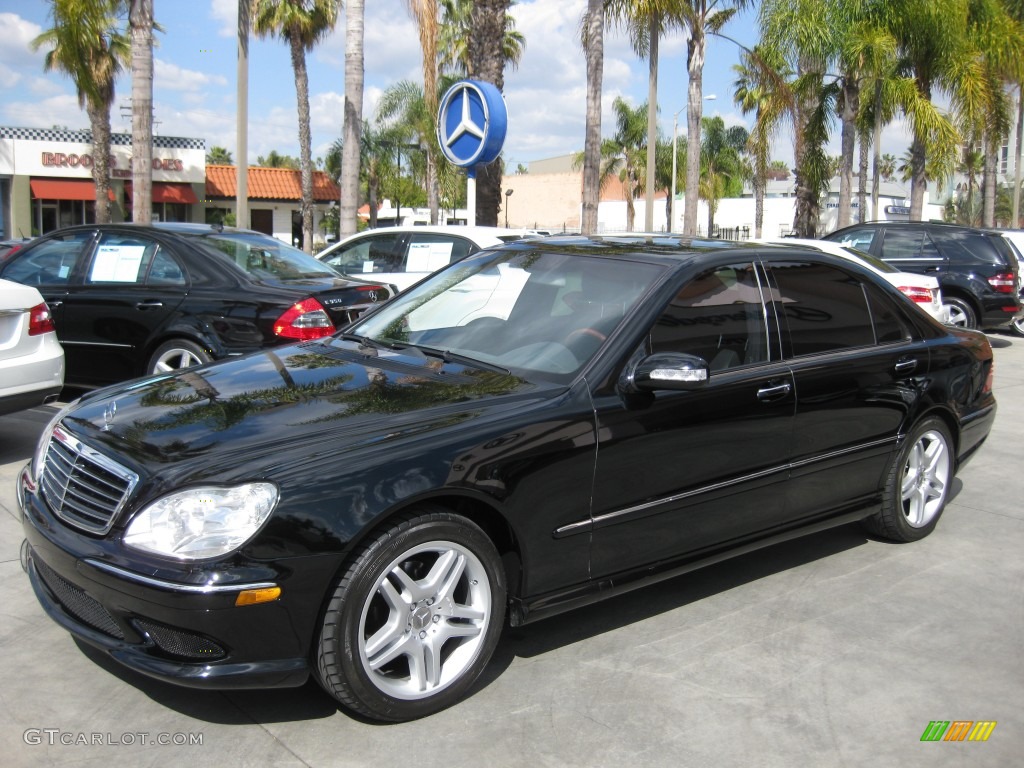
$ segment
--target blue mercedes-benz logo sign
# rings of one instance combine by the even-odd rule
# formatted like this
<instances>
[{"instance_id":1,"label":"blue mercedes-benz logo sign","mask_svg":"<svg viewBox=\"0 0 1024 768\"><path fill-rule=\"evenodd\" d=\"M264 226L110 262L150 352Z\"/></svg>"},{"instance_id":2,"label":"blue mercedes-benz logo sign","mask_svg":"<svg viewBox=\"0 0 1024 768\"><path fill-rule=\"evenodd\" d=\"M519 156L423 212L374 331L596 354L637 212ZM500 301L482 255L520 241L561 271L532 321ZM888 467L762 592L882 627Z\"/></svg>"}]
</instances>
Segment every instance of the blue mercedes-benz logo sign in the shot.
<instances>
[{"instance_id":1,"label":"blue mercedes-benz logo sign","mask_svg":"<svg viewBox=\"0 0 1024 768\"><path fill-rule=\"evenodd\" d=\"M440 105L437 126L437 134L441 151L450 162L461 167L469 167L492 162L500 153L507 129L507 113L501 93L493 84L480 81L464 80L453 85L444 96Z\"/></svg>"}]
</instances>

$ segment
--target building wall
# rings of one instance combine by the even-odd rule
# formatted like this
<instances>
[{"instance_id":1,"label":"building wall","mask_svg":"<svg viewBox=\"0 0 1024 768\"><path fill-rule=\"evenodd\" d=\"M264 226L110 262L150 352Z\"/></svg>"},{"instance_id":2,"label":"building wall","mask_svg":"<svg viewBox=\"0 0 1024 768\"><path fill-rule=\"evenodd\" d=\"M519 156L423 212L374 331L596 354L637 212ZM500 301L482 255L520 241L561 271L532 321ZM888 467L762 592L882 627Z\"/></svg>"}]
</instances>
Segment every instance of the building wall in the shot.
<instances>
[{"instance_id":1,"label":"building wall","mask_svg":"<svg viewBox=\"0 0 1024 768\"><path fill-rule=\"evenodd\" d=\"M499 226L505 226L506 214L509 227L543 229L561 232L565 230L578 231L581 224L581 173L577 171L538 174L532 173L532 164L530 173L505 176L502 183L502 209L499 213ZM512 189L512 195L507 197L503 193Z\"/></svg>"}]
</instances>

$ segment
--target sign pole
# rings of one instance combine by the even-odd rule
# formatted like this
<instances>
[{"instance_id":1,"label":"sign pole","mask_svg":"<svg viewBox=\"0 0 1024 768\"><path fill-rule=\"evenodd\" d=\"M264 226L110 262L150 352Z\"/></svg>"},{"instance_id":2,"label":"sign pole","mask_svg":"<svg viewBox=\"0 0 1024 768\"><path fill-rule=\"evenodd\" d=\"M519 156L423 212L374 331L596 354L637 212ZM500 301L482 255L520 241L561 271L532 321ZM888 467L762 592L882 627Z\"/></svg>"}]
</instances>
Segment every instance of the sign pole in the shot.
<instances>
[{"instance_id":1,"label":"sign pole","mask_svg":"<svg viewBox=\"0 0 1024 768\"><path fill-rule=\"evenodd\" d=\"M476 226L476 188L475 167L467 168L467 226Z\"/></svg>"}]
</instances>

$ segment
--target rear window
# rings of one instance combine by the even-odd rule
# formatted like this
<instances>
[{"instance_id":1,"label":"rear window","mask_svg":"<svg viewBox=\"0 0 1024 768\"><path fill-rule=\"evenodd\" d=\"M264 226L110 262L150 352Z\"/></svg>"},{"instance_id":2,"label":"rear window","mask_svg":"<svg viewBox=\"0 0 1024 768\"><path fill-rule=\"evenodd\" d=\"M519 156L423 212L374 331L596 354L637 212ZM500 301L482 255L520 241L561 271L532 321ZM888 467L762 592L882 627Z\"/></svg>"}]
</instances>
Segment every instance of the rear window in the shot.
<instances>
[{"instance_id":1,"label":"rear window","mask_svg":"<svg viewBox=\"0 0 1024 768\"><path fill-rule=\"evenodd\" d=\"M981 233L950 232L935 235L935 242L945 257L952 262L964 264L981 264L1003 266L1011 264L1012 253L1001 235L989 235Z\"/></svg>"}]
</instances>

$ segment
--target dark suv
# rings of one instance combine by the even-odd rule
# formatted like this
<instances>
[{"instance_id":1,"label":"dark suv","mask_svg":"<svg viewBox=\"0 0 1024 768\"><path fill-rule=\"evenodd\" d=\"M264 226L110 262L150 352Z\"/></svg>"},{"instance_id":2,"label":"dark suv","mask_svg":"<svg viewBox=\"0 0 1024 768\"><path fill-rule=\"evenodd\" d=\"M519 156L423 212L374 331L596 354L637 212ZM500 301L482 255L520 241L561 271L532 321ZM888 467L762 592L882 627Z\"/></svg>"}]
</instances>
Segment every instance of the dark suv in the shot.
<instances>
[{"instance_id":1,"label":"dark suv","mask_svg":"<svg viewBox=\"0 0 1024 768\"><path fill-rule=\"evenodd\" d=\"M880 221L855 225L835 231L822 239L852 245L883 259L903 271L933 275L938 278L951 325L969 328L1000 329L1008 327L1023 310L1017 292L1017 261L1007 243L997 231L933 222L908 222Z\"/></svg>"}]
</instances>

